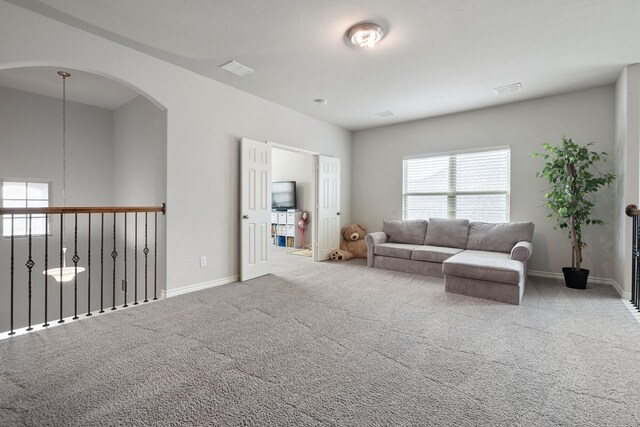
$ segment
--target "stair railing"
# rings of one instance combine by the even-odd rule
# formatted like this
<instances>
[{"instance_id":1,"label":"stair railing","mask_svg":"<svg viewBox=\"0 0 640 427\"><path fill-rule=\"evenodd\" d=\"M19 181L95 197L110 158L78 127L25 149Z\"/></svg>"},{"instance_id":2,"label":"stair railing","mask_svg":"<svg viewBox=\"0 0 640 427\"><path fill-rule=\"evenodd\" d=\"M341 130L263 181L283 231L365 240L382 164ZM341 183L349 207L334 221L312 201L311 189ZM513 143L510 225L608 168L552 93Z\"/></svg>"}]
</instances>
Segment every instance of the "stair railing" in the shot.
<instances>
[{"instance_id":1,"label":"stair railing","mask_svg":"<svg viewBox=\"0 0 640 427\"><path fill-rule=\"evenodd\" d=\"M43 327L50 326L49 321L57 319L58 324L65 322L64 301L71 282L73 287L73 320L78 319L78 289L85 286L87 296L85 316L92 316L92 307L98 310L97 300L92 306L91 291L99 291L99 313L105 313L105 304L110 296L111 310L117 310L116 301L122 298L124 307L140 304L138 292L144 290L143 303L149 302L150 282L150 253L153 258L153 300L158 300L158 213L166 214L166 205L159 206L125 207L48 207L26 208L0 208L0 216L3 222L3 245L8 240L10 258L0 269L0 283L7 281L9 297L0 299L0 311L7 312L2 306L8 304L8 335L14 335L16 327L26 327L26 331L33 330L32 316L34 307L32 302L34 290L38 291L41 298ZM95 254L92 260L92 234L95 239L96 231L92 231L92 218L99 220L99 275L96 271ZM56 281L59 295L56 319L50 317L49 289ZM131 260L128 256L127 248L133 246L134 270L133 299L130 298L127 267ZM86 219L86 245L83 252L79 251L78 236L78 217ZM123 296L116 297L116 281L119 249L123 249L122 263L119 267L119 272L123 272L122 289ZM139 272L138 255L143 256L144 288L139 290L138 281ZM44 216L44 233L32 234L34 218L41 221ZM65 240L72 245L72 267L66 267ZM50 259L50 246L56 235L59 240L56 245L57 259ZM65 228L66 218L70 219L73 238L67 238ZM105 249L112 259L110 268L105 272ZM22 308L20 326L15 324L16 307ZM15 234L14 228L17 221L25 227L24 233ZM26 301L18 301L16 297L17 289L23 295L26 286ZM17 266L23 262L27 270L18 277ZM24 249L25 254L19 254L15 244L19 240ZM133 237L127 227L132 219L134 230ZM140 219L140 232L144 231L144 240L138 236ZM36 250L44 256L39 260L35 255ZM99 286L91 281L99 276ZM150 243L149 234L150 226L153 230ZM111 293L106 295L110 280ZM117 227L123 223L124 233ZM59 223L57 233L51 231ZM153 222L151 225L149 214L153 214ZM109 221L105 229L105 217ZM139 243L144 245L139 251ZM36 239L42 239L41 245Z\"/></svg>"},{"instance_id":2,"label":"stair railing","mask_svg":"<svg viewBox=\"0 0 640 427\"><path fill-rule=\"evenodd\" d=\"M626 215L632 218L632 231L633 235L632 240L632 264L631 299L630 301L633 306L640 311L640 270L639 266L640 260L640 230L639 221L640 211L636 205L628 205L625 210Z\"/></svg>"}]
</instances>

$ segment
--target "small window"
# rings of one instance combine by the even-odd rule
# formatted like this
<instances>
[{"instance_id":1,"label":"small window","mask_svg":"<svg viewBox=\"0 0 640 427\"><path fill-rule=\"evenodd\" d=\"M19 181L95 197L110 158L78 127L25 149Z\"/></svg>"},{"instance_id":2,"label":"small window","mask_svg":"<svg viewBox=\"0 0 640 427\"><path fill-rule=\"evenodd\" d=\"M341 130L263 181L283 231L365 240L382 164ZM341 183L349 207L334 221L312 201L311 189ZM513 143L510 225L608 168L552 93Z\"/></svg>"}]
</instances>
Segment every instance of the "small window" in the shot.
<instances>
[{"instance_id":1,"label":"small window","mask_svg":"<svg viewBox=\"0 0 640 427\"><path fill-rule=\"evenodd\" d=\"M510 217L510 149L501 147L479 151L452 153L406 158L403 162L403 219L456 218L488 222L508 222Z\"/></svg>"},{"instance_id":2,"label":"small window","mask_svg":"<svg viewBox=\"0 0 640 427\"><path fill-rule=\"evenodd\" d=\"M9 208L49 207L50 183L46 182L4 180L2 180L2 207ZM34 214L30 216L23 214L13 216L13 225L11 215L4 215L2 219L2 237L9 237L13 234L16 237L26 236L31 232L32 236L44 235L46 231L46 218L45 214Z\"/></svg>"}]
</instances>

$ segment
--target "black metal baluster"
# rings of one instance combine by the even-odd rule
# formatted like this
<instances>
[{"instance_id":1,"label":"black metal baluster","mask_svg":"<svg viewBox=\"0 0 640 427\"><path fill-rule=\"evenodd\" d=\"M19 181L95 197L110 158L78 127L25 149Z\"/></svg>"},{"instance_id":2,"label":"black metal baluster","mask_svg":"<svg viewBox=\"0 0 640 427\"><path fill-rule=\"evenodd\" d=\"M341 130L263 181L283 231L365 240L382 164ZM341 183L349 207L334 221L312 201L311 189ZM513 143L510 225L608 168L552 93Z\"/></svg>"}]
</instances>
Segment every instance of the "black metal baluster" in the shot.
<instances>
[{"instance_id":1,"label":"black metal baluster","mask_svg":"<svg viewBox=\"0 0 640 427\"><path fill-rule=\"evenodd\" d=\"M138 288L137 283L138 274L137 255L138 230L138 212L135 212L135 219L134 224L135 228L134 237L134 301L133 305L138 305L137 288Z\"/></svg>"},{"instance_id":2,"label":"black metal baluster","mask_svg":"<svg viewBox=\"0 0 640 427\"><path fill-rule=\"evenodd\" d=\"M124 303L123 307L128 307L127 301L128 293L127 270L127 214L125 211L124 216L124 251L123 255L124 259Z\"/></svg>"},{"instance_id":3,"label":"black metal baluster","mask_svg":"<svg viewBox=\"0 0 640 427\"><path fill-rule=\"evenodd\" d=\"M632 227L633 231L632 240L632 284L631 282L632 293L630 302L634 305L637 301L636 290L636 285L638 281L637 273L638 261L638 255L639 257L638 248L638 216L634 215L632 217Z\"/></svg>"},{"instance_id":4,"label":"black metal baluster","mask_svg":"<svg viewBox=\"0 0 640 427\"><path fill-rule=\"evenodd\" d=\"M78 275L77 266L79 259L77 248L77 212L74 215L74 255L72 258L74 265L74 315L73 320L77 320L79 318L77 314L77 285Z\"/></svg>"},{"instance_id":5,"label":"black metal baluster","mask_svg":"<svg viewBox=\"0 0 640 427\"><path fill-rule=\"evenodd\" d=\"M10 248L11 246L10 267L10 330L9 335L15 335L14 326L14 214L11 214L11 241Z\"/></svg>"},{"instance_id":6,"label":"black metal baluster","mask_svg":"<svg viewBox=\"0 0 640 427\"><path fill-rule=\"evenodd\" d=\"M115 303L116 288L115 284L116 272L116 259L118 254L116 250L116 214L114 211L113 216L113 250L111 254L113 261L112 285L112 306L111 310L116 310Z\"/></svg>"},{"instance_id":7,"label":"black metal baluster","mask_svg":"<svg viewBox=\"0 0 640 427\"><path fill-rule=\"evenodd\" d=\"M154 213L155 218L154 223L155 228L154 241L154 298L152 299L156 300L158 299L157 294L157 212Z\"/></svg>"},{"instance_id":8,"label":"black metal baluster","mask_svg":"<svg viewBox=\"0 0 640 427\"><path fill-rule=\"evenodd\" d=\"M62 271L63 265L63 258L64 254L63 247L64 235L63 237L64 231L64 213L60 213L60 251L59 258L60 264L60 274L59 291L60 295L59 308L59 312L60 318L58 323L64 323L63 314L63 284L62 280L63 270Z\"/></svg>"},{"instance_id":9,"label":"black metal baluster","mask_svg":"<svg viewBox=\"0 0 640 427\"><path fill-rule=\"evenodd\" d=\"M32 309L32 269L35 264L32 257L32 216L33 215L29 214L29 220L28 225L29 229L28 240L28 259L25 265L27 266L28 270L28 328L25 330L29 331L33 330L31 325Z\"/></svg>"},{"instance_id":10,"label":"black metal baluster","mask_svg":"<svg viewBox=\"0 0 640 427\"><path fill-rule=\"evenodd\" d=\"M91 212L88 215L88 234L87 267L88 274L87 279L87 289L88 293L87 300L88 305L87 306L87 312L86 316L92 316L91 309L91 233L92 229L91 224Z\"/></svg>"},{"instance_id":11,"label":"black metal baluster","mask_svg":"<svg viewBox=\"0 0 640 427\"><path fill-rule=\"evenodd\" d=\"M104 287L103 289L104 281L104 213L101 213L101 239L100 262L100 309L99 313L104 313Z\"/></svg>"},{"instance_id":12,"label":"black metal baluster","mask_svg":"<svg viewBox=\"0 0 640 427\"><path fill-rule=\"evenodd\" d=\"M633 216L635 236L635 249L633 255L633 265L635 268L635 273L632 285L632 292L635 291L634 299L633 297L634 305L640 312L640 257L640 228L637 214Z\"/></svg>"},{"instance_id":13,"label":"black metal baluster","mask_svg":"<svg viewBox=\"0 0 640 427\"><path fill-rule=\"evenodd\" d=\"M45 213L45 246L44 267L45 271L44 278L44 322L43 327L49 327L48 320L48 274L45 273L48 269L48 251L49 215Z\"/></svg>"},{"instance_id":14,"label":"black metal baluster","mask_svg":"<svg viewBox=\"0 0 640 427\"><path fill-rule=\"evenodd\" d=\"M145 298L144 303L148 302L148 296L147 298L148 290L148 255L149 251L148 246L148 235L147 231L148 225L148 214L149 213L145 212L145 246L143 251L145 259L144 263L145 289Z\"/></svg>"}]
</instances>

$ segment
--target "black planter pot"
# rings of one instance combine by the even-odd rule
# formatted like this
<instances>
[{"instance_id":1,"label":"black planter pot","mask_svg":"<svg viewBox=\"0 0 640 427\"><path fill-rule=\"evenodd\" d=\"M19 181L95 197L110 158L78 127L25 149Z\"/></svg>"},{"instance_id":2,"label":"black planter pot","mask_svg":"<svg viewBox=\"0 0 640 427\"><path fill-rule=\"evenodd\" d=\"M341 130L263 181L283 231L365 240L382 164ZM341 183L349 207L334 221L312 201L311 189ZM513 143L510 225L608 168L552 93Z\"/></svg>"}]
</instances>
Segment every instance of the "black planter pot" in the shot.
<instances>
[{"instance_id":1,"label":"black planter pot","mask_svg":"<svg viewBox=\"0 0 640 427\"><path fill-rule=\"evenodd\" d=\"M570 267L563 267L562 269L564 276L566 285L568 288L579 289L586 289L587 282L589 274L589 269L583 269L575 270Z\"/></svg>"}]
</instances>

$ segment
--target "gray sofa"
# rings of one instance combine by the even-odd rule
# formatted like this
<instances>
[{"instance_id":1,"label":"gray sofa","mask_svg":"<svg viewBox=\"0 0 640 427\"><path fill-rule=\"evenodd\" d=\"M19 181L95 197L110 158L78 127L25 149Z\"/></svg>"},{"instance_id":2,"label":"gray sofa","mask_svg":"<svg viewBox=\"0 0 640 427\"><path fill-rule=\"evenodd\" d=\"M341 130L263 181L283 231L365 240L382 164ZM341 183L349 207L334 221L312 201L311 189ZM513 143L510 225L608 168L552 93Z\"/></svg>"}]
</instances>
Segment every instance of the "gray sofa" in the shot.
<instances>
[{"instance_id":1,"label":"gray sofa","mask_svg":"<svg viewBox=\"0 0 640 427\"><path fill-rule=\"evenodd\" d=\"M534 224L530 222L496 223L472 222L465 220L455 220L432 218L428 220L384 220L383 231L371 233L365 236L368 250L367 266L416 274L440 277L444 277L445 291L512 304L519 304L523 295L527 273L527 261L531 256L533 249L531 242L534 230Z\"/></svg>"}]
</instances>

